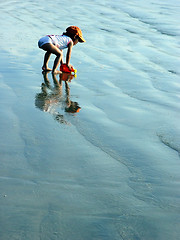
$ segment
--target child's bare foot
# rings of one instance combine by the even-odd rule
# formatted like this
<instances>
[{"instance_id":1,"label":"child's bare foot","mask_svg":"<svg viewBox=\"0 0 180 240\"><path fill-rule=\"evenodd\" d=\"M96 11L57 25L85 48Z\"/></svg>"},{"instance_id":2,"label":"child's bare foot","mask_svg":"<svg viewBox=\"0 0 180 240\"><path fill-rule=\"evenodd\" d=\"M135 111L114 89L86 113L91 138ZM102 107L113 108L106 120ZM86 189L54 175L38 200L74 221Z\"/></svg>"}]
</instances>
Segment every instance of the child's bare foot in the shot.
<instances>
[{"instance_id":1,"label":"child's bare foot","mask_svg":"<svg viewBox=\"0 0 180 240\"><path fill-rule=\"evenodd\" d=\"M62 72L58 70L54 70L53 72L52 70L52 74L54 74L54 75L62 73Z\"/></svg>"},{"instance_id":2,"label":"child's bare foot","mask_svg":"<svg viewBox=\"0 0 180 240\"><path fill-rule=\"evenodd\" d=\"M52 69L44 67L42 67L42 70L46 72L49 71L53 70Z\"/></svg>"}]
</instances>

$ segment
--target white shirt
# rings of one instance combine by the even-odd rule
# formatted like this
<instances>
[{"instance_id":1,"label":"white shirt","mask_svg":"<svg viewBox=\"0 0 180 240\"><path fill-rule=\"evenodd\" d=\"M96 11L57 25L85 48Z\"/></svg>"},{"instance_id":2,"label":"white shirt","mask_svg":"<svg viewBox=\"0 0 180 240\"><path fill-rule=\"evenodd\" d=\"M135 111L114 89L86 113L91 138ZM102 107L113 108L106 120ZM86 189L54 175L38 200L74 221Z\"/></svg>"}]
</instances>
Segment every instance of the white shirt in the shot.
<instances>
[{"instance_id":1,"label":"white shirt","mask_svg":"<svg viewBox=\"0 0 180 240\"><path fill-rule=\"evenodd\" d=\"M67 48L69 43L73 40L69 37L65 35L48 35L48 37L50 37L52 41L53 44L57 47L62 50L63 49Z\"/></svg>"}]
</instances>

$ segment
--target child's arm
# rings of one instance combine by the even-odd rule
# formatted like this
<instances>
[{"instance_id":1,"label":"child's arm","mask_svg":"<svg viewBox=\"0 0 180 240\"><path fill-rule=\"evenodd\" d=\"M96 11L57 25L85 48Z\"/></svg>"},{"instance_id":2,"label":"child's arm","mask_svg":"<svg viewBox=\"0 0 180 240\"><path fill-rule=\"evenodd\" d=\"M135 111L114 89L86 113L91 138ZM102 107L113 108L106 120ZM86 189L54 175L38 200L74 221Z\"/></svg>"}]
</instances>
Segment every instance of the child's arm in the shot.
<instances>
[{"instance_id":1,"label":"child's arm","mask_svg":"<svg viewBox=\"0 0 180 240\"><path fill-rule=\"evenodd\" d=\"M66 64L71 70L71 65L69 64L70 62L71 55L73 44L72 40L68 45L68 48L66 56Z\"/></svg>"},{"instance_id":2,"label":"child's arm","mask_svg":"<svg viewBox=\"0 0 180 240\"><path fill-rule=\"evenodd\" d=\"M61 50L62 54L62 58L61 59L60 64L63 64L63 50Z\"/></svg>"}]
</instances>

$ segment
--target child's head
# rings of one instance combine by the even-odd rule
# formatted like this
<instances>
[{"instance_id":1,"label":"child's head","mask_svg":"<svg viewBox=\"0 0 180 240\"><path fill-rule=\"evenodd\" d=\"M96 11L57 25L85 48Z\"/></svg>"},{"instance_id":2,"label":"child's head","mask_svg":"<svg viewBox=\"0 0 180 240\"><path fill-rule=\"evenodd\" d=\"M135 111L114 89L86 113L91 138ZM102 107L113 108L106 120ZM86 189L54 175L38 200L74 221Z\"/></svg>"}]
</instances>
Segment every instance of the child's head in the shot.
<instances>
[{"instance_id":1,"label":"child's head","mask_svg":"<svg viewBox=\"0 0 180 240\"><path fill-rule=\"evenodd\" d=\"M62 33L65 35L70 37L73 41L74 42L76 42L78 39L78 42L86 42L82 35L82 32L80 28L76 26L71 26L67 28L65 33Z\"/></svg>"}]
</instances>

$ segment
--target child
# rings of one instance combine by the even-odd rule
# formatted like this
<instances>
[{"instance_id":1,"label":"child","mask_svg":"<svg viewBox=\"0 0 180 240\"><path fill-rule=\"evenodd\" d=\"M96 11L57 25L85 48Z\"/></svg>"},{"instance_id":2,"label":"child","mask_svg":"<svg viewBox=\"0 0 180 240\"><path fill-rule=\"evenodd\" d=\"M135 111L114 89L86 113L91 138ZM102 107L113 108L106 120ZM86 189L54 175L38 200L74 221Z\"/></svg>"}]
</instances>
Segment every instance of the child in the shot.
<instances>
[{"instance_id":1,"label":"child","mask_svg":"<svg viewBox=\"0 0 180 240\"><path fill-rule=\"evenodd\" d=\"M62 49L68 48L66 56L66 64L70 70L72 67L70 64L70 62L72 47L78 43L79 42L85 42L85 40L82 35L81 29L76 26L71 26L67 28L65 33L62 34L64 35L48 35L44 37L41 38L38 43L39 48L44 49L42 50L46 51L44 58L44 63L42 67L43 72L44 71L51 71L51 70L48 66L49 59L51 54L55 54L56 56L53 67L52 72L55 74L61 73L61 71L58 71L57 68L60 62L62 63L63 55Z\"/></svg>"}]
</instances>

